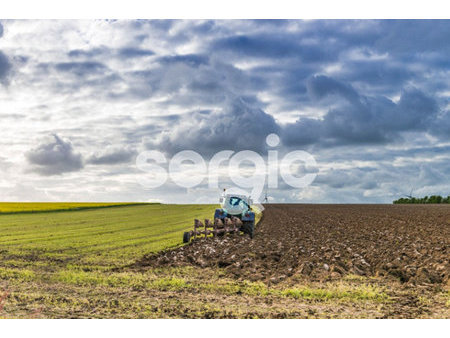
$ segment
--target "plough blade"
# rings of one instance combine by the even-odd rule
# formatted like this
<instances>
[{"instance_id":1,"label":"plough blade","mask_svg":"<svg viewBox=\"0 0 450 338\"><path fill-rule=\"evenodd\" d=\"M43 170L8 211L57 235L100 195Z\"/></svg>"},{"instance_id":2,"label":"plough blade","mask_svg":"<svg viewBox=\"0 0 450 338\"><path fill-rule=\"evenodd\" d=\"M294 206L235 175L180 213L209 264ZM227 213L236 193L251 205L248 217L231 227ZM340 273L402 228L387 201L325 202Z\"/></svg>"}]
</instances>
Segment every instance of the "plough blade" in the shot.
<instances>
[{"instance_id":1,"label":"plough blade","mask_svg":"<svg viewBox=\"0 0 450 338\"><path fill-rule=\"evenodd\" d=\"M213 222L206 218L203 222L197 219L194 220L194 230L189 231L184 233L183 238L183 242L186 243L190 242L191 239L195 239L202 236L206 239L209 235L218 236L222 236L226 234L233 234L239 232L243 223L239 218L235 217L227 218L223 221L217 217Z\"/></svg>"}]
</instances>

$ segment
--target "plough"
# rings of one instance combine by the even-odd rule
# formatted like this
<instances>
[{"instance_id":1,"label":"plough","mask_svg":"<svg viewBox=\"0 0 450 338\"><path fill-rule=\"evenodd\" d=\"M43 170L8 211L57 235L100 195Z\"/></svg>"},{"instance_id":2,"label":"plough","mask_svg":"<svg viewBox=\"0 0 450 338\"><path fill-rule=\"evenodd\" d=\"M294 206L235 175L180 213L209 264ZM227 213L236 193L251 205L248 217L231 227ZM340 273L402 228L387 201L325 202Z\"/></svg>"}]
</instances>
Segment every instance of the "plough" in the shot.
<instances>
[{"instance_id":1,"label":"plough","mask_svg":"<svg viewBox=\"0 0 450 338\"><path fill-rule=\"evenodd\" d=\"M194 229L188 232L185 232L183 236L183 242L188 243L191 239L195 239L199 237L207 238L210 234L214 237L220 237L226 234L235 234L241 232L248 234L253 238L255 215L250 206L251 204L251 199L245 196L237 195L225 195L221 200L222 208L216 209L213 223L209 219L205 219L204 223L197 219L194 222Z\"/></svg>"}]
</instances>

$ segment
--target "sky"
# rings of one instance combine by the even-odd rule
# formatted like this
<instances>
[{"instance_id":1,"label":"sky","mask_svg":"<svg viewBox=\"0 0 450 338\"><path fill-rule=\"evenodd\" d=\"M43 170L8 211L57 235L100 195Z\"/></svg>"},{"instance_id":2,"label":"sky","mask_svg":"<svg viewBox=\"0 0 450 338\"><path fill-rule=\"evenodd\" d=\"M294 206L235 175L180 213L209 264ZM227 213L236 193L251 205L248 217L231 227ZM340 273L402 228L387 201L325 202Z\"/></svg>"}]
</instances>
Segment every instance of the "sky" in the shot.
<instances>
[{"instance_id":1,"label":"sky","mask_svg":"<svg viewBox=\"0 0 450 338\"><path fill-rule=\"evenodd\" d=\"M0 201L155 201L169 203L199 203L216 202L221 189L233 186L229 173L220 170L219 188L210 188L206 178L194 188L184 188L169 179L163 186L151 189L140 184L149 174L136 167L136 156L145 151L158 150L169 160L181 150L194 150L207 161L221 150L257 152L266 161L269 149L278 151L280 158L292 151L305 150L317 160L313 169L298 165L291 169L300 177L308 171L318 174L312 185L302 188L294 188L280 180L278 188L269 188L267 192L272 202L315 203L389 203L404 195L450 195L450 21L330 20L231 20L227 21L167 20L0 20ZM267 146L266 136L273 133L280 137L277 148ZM185 177L203 177L194 166L186 168ZM245 162L240 169L243 175L260 170Z\"/></svg>"}]
</instances>

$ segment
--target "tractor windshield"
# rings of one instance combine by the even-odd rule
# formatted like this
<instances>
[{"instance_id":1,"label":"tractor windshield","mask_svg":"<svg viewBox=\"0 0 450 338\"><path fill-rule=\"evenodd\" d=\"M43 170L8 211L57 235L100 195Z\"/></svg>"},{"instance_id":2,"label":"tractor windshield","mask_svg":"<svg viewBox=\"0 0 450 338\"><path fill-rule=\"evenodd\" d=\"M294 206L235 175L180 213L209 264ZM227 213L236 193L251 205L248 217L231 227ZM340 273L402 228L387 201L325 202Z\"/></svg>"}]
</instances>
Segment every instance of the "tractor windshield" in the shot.
<instances>
[{"instance_id":1,"label":"tractor windshield","mask_svg":"<svg viewBox=\"0 0 450 338\"><path fill-rule=\"evenodd\" d=\"M239 206L237 205L243 206L242 201L242 199L237 197L231 197L229 201L229 204L232 206Z\"/></svg>"},{"instance_id":2,"label":"tractor windshield","mask_svg":"<svg viewBox=\"0 0 450 338\"><path fill-rule=\"evenodd\" d=\"M235 207L239 206L240 207L244 210L248 208L249 208L249 206L245 201L238 197L230 197L229 202L230 205Z\"/></svg>"}]
</instances>

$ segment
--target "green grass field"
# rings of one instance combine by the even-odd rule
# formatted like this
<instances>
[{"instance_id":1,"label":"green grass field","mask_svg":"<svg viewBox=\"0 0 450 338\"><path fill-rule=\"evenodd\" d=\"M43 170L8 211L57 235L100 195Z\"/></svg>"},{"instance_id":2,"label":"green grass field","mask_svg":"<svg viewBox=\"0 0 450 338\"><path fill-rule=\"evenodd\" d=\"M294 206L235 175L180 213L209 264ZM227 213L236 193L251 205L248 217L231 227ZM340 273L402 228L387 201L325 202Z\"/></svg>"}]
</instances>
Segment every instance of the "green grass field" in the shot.
<instances>
[{"instance_id":1,"label":"green grass field","mask_svg":"<svg viewBox=\"0 0 450 338\"><path fill-rule=\"evenodd\" d=\"M214 211L214 205L176 205L144 204L136 205L92 203L0 203L0 210L6 214L0 215L0 300L5 293L9 295L0 305L7 317L9 309L14 317L18 316L15 300L30 296L29 292L23 291L31 286L36 297L45 297L43 289L64 288L67 284L77 288L89 281L111 280L111 271L131 263L145 254L176 246L181 244L183 231L191 230L194 218L210 218ZM131 285L137 281L130 275L125 278ZM52 306L43 300L42 307ZM24 316L28 316L30 312L25 310ZM28 213L35 210L39 213ZM25 308L33 305L27 304Z\"/></svg>"},{"instance_id":2,"label":"green grass field","mask_svg":"<svg viewBox=\"0 0 450 338\"><path fill-rule=\"evenodd\" d=\"M88 210L40 213L36 214L14 214L0 215L0 244L3 266L11 260L20 265L50 264L56 260L65 262L71 266L98 266L112 267L127 264L146 253L153 252L181 244L183 232L192 228L194 218L211 218L214 210L214 205L168 205L154 204L92 209ZM49 210L55 211L57 206L49 206Z\"/></svg>"}]
</instances>

